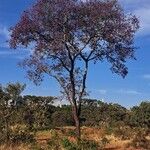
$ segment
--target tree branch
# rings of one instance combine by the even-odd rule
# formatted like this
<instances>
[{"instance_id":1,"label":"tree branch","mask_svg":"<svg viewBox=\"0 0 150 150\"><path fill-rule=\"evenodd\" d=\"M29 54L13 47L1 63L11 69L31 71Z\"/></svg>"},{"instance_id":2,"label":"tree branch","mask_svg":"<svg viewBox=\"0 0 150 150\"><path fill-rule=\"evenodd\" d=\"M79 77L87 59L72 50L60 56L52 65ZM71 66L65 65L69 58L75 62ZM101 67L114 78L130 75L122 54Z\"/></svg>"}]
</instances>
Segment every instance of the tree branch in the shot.
<instances>
[{"instance_id":1,"label":"tree branch","mask_svg":"<svg viewBox=\"0 0 150 150\"><path fill-rule=\"evenodd\" d=\"M69 72L70 72L69 68L67 66L64 62L63 59L62 59L56 55L50 55L50 56L55 58L59 60L62 64L63 67Z\"/></svg>"},{"instance_id":2,"label":"tree branch","mask_svg":"<svg viewBox=\"0 0 150 150\"><path fill-rule=\"evenodd\" d=\"M54 39L50 37L48 38L46 38L43 34L38 31L33 31L36 33L41 37L47 42L53 41Z\"/></svg>"},{"instance_id":3,"label":"tree branch","mask_svg":"<svg viewBox=\"0 0 150 150\"><path fill-rule=\"evenodd\" d=\"M80 115L81 109L81 104L83 95L85 91L86 85L86 81L88 69L88 61L86 61L85 64L85 70L83 76L82 85L82 89L80 93L79 98L78 111L78 115Z\"/></svg>"}]
</instances>

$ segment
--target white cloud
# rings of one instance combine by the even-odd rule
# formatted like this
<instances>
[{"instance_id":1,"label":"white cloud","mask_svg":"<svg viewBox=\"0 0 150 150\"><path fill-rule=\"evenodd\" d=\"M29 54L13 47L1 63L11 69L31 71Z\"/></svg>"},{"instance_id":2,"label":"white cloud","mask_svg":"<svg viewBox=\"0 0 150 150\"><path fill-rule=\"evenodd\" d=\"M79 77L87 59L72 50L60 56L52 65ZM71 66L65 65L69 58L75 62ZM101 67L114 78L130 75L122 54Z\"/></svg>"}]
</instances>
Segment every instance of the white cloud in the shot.
<instances>
[{"instance_id":1,"label":"white cloud","mask_svg":"<svg viewBox=\"0 0 150 150\"><path fill-rule=\"evenodd\" d=\"M107 92L107 90L101 89L97 91L99 92L99 93L103 95L105 95Z\"/></svg>"},{"instance_id":2,"label":"white cloud","mask_svg":"<svg viewBox=\"0 0 150 150\"><path fill-rule=\"evenodd\" d=\"M142 76L145 80L146 79L150 80L150 74L146 74Z\"/></svg>"},{"instance_id":3,"label":"white cloud","mask_svg":"<svg viewBox=\"0 0 150 150\"><path fill-rule=\"evenodd\" d=\"M126 9L130 11L133 10L134 10L138 8L144 7L150 5L150 1L148 0L119 0L120 4Z\"/></svg>"},{"instance_id":4,"label":"white cloud","mask_svg":"<svg viewBox=\"0 0 150 150\"><path fill-rule=\"evenodd\" d=\"M120 89L116 90L114 89L110 89L109 92L112 93L117 94L115 93L119 94L132 95L139 95L142 93L138 91L133 89ZM106 95L108 92L109 91L104 89L100 89L98 90L94 90L97 92L102 95Z\"/></svg>"},{"instance_id":5,"label":"white cloud","mask_svg":"<svg viewBox=\"0 0 150 150\"><path fill-rule=\"evenodd\" d=\"M137 4L140 5L138 4L144 5L142 4L150 1L148 0L141 0L143 1L139 0L120 0L118 1L122 4L130 4L134 5L132 4L137 5ZM142 2L142 3L141 4L141 2Z\"/></svg>"},{"instance_id":6,"label":"white cloud","mask_svg":"<svg viewBox=\"0 0 150 150\"><path fill-rule=\"evenodd\" d=\"M9 48L9 46L7 42L1 42L0 44L0 48Z\"/></svg>"},{"instance_id":7,"label":"white cloud","mask_svg":"<svg viewBox=\"0 0 150 150\"><path fill-rule=\"evenodd\" d=\"M29 51L23 49L19 50L12 50L8 49L2 50L0 48L0 58L10 58L22 60L28 57L30 53Z\"/></svg>"},{"instance_id":8,"label":"white cloud","mask_svg":"<svg viewBox=\"0 0 150 150\"><path fill-rule=\"evenodd\" d=\"M0 25L0 48L9 48L9 46L7 40L11 39L10 38L10 31L9 33L8 28L2 25Z\"/></svg>"},{"instance_id":9,"label":"white cloud","mask_svg":"<svg viewBox=\"0 0 150 150\"><path fill-rule=\"evenodd\" d=\"M119 0L120 3L126 11L136 15L139 19L140 23L140 28L138 32L137 31L137 36L145 36L150 35L150 0Z\"/></svg>"},{"instance_id":10,"label":"white cloud","mask_svg":"<svg viewBox=\"0 0 150 150\"><path fill-rule=\"evenodd\" d=\"M133 95L137 95L141 94L141 93L135 90L131 90L121 89L117 91L117 93L122 94Z\"/></svg>"},{"instance_id":11,"label":"white cloud","mask_svg":"<svg viewBox=\"0 0 150 150\"><path fill-rule=\"evenodd\" d=\"M8 51L0 51L0 55L9 55L14 54L12 52Z\"/></svg>"},{"instance_id":12,"label":"white cloud","mask_svg":"<svg viewBox=\"0 0 150 150\"><path fill-rule=\"evenodd\" d=\"M138 33L138 35L143 36L150 35L150 6L145 8L140 8L134 11L134 13L138 18L139 16L140 24L140 29Z\"/></svg>"},{"instance_id":13,"label":"white cloud","mask_svg":"<svg viewBox=\"0 0 150 150\"><path fill-rule=\"evenodd\" d=\"M11 50L10 51L9 43L7 42L10 38L10 33L7 27L1 24L0 25L0 57L9 57L18 59L22 59L28 56L32 53L32 50L30 49L33 49L34 44L31 44L28 48L20 47L15 51Z\"/></svg>"},{"instance_id":14,"label":"white cloud","mask_svg":"<svg viewBox=\"0 0 150 150\"><path fill-rule=\"evenodd\" d=\"M0 35L6 39L9 39L10 35L10 33L7 28L7 27L0 25Z\"/></svg>"}]
</instances>

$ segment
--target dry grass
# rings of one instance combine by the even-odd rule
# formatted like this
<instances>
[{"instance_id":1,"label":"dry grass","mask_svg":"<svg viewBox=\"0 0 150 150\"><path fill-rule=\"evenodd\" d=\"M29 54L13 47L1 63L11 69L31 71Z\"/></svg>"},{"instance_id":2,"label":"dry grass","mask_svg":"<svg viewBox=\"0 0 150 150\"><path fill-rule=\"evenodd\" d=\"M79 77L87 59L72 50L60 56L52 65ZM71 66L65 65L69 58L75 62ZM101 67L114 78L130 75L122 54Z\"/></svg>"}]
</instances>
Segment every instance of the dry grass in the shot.
<instances>
[{"instance_id":1,"label":"dry grass","mask_svg":"<svg viewBox=\"0 0 150 150\"><path fill-rule=\"evenodd\" d=\"M9 145L4 145L0 146L0 150L30 150L29 147L29 146L22 144L21 145L17 145L13 146L14 145L7 146Z\"/></svg>"},{"instance_id":2,"label":"dry grass","mask_svg":"<svg viewBox=\"0 0 150 150\"><path fill-rule=\"evenodd\" d=\"M131 148L127 148L127 146L130 141L131 140L121 140L111 135L112 136L105 135L105 131L99 128L82 127L81 131L82 135L82 139L89 140L93 140L99 143L102 138L105 137L110 141L110 143L106 145L105 149L103 150L136 150L138 149ZM65 127L63 128L56 128L55 130L41 131L37 132L36 137L37 143L43 147L43 146L47 144L47 141L51 139L52 137L52 132L58 133L57 134L60 139L64 139L62 138L66 137L72 142L76 142L75 136L66 134L70 132L70 131L74 131L76 129L73 127ZM7 145L0 146L0 150L31 150L29 145L22 145L24 144L17 146L5 146Z\"/></svg>"}]
</instances>

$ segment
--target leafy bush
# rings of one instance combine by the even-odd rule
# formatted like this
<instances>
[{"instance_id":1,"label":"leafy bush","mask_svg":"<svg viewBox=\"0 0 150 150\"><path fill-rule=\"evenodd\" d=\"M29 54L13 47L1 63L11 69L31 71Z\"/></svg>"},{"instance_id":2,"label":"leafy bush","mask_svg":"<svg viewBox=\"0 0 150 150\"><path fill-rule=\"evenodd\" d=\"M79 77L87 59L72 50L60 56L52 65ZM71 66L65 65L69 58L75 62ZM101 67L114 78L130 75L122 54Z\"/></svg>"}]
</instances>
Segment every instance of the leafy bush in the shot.
<instances>
[{"instance_id":1,"label":"leafy bush","mask_svg":"<svg viewBox=\"0 0 150 150\"><path fill-rule=\"evenodd\" d=\"M60 142L60 137L59 137L57 132L55 130L51 130L51 138L47 143L48 145L48 149L55 150L61 149L60 148L60 144L59 140Z\"/></svg>"},{"instance_id":2,"label":"leafy bush","mask_svg":"<svg viewBox=\"0 0 150 150\"><path fill-rule=\"evenodd\" d=\"M52 139L47 142L48 145L48 149L53 150L57 150L61 149L60 146L59 141L54 140L56 139Z\"/></svg>"},{"instance_id":3,"label":"leafy bush","mask_svg":"<svg viewBox=\"0 0 150 150\"><path fill-rule=\"evenodd\" d=\"M6 135L2 130L0 133L0 144L1 144L5 143L6 139Z\"/></svg>"},{"instance_id":4,"label":"leafy bush","mask_svg":"<svg viewBox=\"0 0 150 150\"><path fill-rule=\"evenodd\" d=\"M79 141L78 143L74 143L70 142L66 137L65 139L63 139L61 143L62 143L63 148L65 148L65 150L97 150L98 149L98 145L95 141L83 140Z\"/></svg>"},{"instance_id":5,"label":"leafy bush","mask_svg":"<svg viewBox=\"0 0 150 150\"><path fill-rule=\"evenodd\" d=\"M146 101L148 102L144 101L146 102L142 102L139 106L135 106L131 109L131 113L130 120L129 120L131 125L135 127L137 127L150 128L150 102Z\"/></svg>"},{"instance_id":6,"label":"leafy bush","mask_svg":"<svg viewBox=\"0 0 150 150\"><path fill-rule=\"evenodd\" d=\"M24 129L16 128L15 130L11 132L10 137L10 142L14 144L15 142L15 144L20 143L31 143L35 141L34 136L34 134L29 132L28 130Z\"/></svg>"},{"instance_id":7,"label":"leafy bush","mask_svg":"<svg viewBox=\"0 0 150 150\"><path fill-rule=\"evenodd\" d=\"M85 140L81 140L80 145L79 143L79 148L82 150L97 150L98 148L98 144L94 141Z\"/></svg>"},{"instance_id":8,"label":"leafy bush","mask_svg":"<svg viewBox=\"0 0 150 150\"><path fill-rule=\"evenodd\" d=\"M113 134L113 130L114 130L111 126L107 126L105 129L105 133L108 135L109 135Z\"/></svg>"},{"instance_id":9,"label":"leafy bush","mask_svg":"<svg viewBox=\"0 0 150 150\"><path fill-rule=\"evenodd\" d=\"M4 144L6 141L11 144L27 143L33 143L35 141L34 137L34 133L28 132L30 131L25 128L20 126L15 126L17 127L9 128L8 132L7 130L8 133L6 133L5 129L4 131L3 129L1 133L0 131L0 144ZM6 135L8 134L8 136Z\"/></svg>"},{"instance_id":10,"label":"leafy bush","mask_svg":"<svg viewBox=\"0 0 150 150\"><path fill-rule=\"evenodd\" d=\"M76 132L73 130L69 130L67 134L69 136L74 136L72 137L76 136Z\"/></svg>"},{"instance_id":11,"label":"leafy bush","mask_svg":"<svg viewBox=\"0 0 150 150\"><path fill-rule=\"evenodd\" d=\"M61 143L64 149L65 148L67 150L78 150L78 148L76 144L71 142L66 138L64 138L61 142Z\"/></svg>"}]
</instances>

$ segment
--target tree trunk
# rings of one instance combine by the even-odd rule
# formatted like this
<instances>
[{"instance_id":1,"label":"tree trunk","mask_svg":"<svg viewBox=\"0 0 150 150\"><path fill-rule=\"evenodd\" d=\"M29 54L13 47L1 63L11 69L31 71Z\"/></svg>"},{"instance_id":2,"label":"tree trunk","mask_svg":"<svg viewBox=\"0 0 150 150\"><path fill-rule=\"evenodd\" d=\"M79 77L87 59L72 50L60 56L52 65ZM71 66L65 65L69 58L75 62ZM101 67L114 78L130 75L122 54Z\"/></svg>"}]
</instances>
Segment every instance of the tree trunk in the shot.
<instances>
[{"instance_id":1,"label":"tree trunk","mask_svg":"<svg viewBox=\"0 0 150 150\"><path fill-rule=\"evenodd\" d=\"M74 105L73 110L73 115L75 123L76 130L76 134L78 141L80 140L81 136L80 125L80 121L77 109Z\"/></svg>"}]
</instances>

